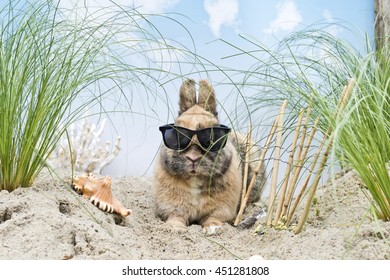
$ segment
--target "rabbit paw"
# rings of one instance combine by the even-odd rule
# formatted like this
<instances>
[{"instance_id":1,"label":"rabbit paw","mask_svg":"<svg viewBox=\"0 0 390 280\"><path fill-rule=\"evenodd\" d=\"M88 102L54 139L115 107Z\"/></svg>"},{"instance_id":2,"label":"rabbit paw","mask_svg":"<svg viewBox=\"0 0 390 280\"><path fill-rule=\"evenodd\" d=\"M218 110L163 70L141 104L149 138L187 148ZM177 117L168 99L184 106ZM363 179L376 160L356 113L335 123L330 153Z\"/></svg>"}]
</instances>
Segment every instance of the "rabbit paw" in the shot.
<instances>
[{"instance_id":1,"label":"rabbit paw","mask_svg":"<svg viewBox=\"0 0 390 280\"><path fill-rule=\"evenodd\" d=\"M203 232L207 235L214 235L221 231L221 230L223 226L223 221L222 223L219 219L210 217L202 224L203 228Z\"/></svg>"},{"instance_id":2,"label":"rabbit paw","mask_svg":"<svg viewBox=\"0 0 390 280\"><path fill-rule=\"evenodd\" d=\"M223 227L222 225L220 226L214 225L210 225L212 226L203 227L203 233L205 233L205 234L210 236L211 235L215 235L220 232Z\"/></svg>"},{"instance_id":3,"label":"rabbit paw","mask_svg":"<svg viewBox=\"0 0 390 280\"><path fill-rule=\"evenodd\" d=\"M169 218L166 223L166 225L168 225L170 229L176 232L185 232L187 229L186 225L184 221L185 220L183 220L179 218Z\"/></svg>"}]
</instances>

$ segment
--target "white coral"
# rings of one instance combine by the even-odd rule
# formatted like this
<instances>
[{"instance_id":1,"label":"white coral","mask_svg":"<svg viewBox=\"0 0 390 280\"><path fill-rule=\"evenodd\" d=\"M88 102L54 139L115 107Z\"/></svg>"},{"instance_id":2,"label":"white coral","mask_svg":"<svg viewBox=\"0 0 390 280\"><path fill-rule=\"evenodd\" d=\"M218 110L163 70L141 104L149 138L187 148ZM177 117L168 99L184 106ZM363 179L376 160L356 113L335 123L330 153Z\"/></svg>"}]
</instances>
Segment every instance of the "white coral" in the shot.
<instances>
[{"instance_id":1,"label":"white coral","mask_svg":"<svg viewBox=\"0 0 390 280\"><path fill-rule=\"evenodd\" d=\"M104 118L98 130L95 124L90 124L86 118L83 123L77 125L77 129L73 123L68 129L69 142L68 143L68 137L65 135L61 138L56 148L50 157L49 163L52 167L61 168L70 168L73 162L75 171L86 173L91 173L100 174L103 168L113 161L120 151L120 142L121 138L118 135L114 147L110 149L111 144L108 142L101 144L101 138L107 121ZM69 143L71 147L71 153L69 147Z\"/></svg>"}]
</instances>

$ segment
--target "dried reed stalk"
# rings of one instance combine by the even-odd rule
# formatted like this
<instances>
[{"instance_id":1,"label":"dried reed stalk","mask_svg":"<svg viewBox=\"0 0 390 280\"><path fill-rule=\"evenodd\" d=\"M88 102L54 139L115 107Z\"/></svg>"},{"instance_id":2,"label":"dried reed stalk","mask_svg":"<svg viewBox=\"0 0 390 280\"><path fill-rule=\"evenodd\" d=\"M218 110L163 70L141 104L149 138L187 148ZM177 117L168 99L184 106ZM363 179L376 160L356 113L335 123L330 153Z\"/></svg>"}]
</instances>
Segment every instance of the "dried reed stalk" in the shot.
<instances>
[{"instance_id":1,"label":"dried reed stalk","mask_svg":"<svg viewBox=\"0 0 390 280\"><path fill-rule=\"evenodd\" d=\"M334 134L332 134L329 140L327 147L323 156L316 176L310 189L307 201L305 206L304 211L295 229L294 233L297 234L301 232L304 224L305 223L311 207L312 201L314 197L318 184L327 161L329 152L332 146L332 143L334 138ZM350 79L348 85L344 89L341 97L338 104L338 109L334 116L338 117L342 111L343 111L349 100L354 88L355 82L353 79ZM326 139L329 135L331 131L329 127L324 137Z\"/></svg>"},{"instance_id":2,"label":"dried reed stalk","mask_svg":"<svg viewBox=\"0 0 390 280\"><path fill-rule=\"evenodd\" d=\"M285 200L284 201L282 215L286 215L287 213L288 207L290 206L293 195L296 188L296 185L300 175L300 173L303 167L305 159L306 159L308 151L314 138L315 131L316 131L315 127L317 127L319 120L319 118L317 118L309 135L306 141L302 150L300 158L298 158L298 161L295 172L294 172L291 183L289 183L289 190ZM301 138L306 138L304 133ZM304 130L305 134L307 129Z\"/></svg>"},{"instance_id":3,"label":"dried reed stalk","mask_svg":"<svg viewBox=\"0 0 390 280\"><path fill-rule=\"evenodd\" d=\"M278 179L278 175L280 158L282 141L283 129L283 123L285 107L282 106L281 110L278 117L277 129L275 148L275 153L271 183L271 189L268 207L267 227L268 226L270 226L272 221L272 215L275 201L276 197L276 191Z\"/></svg>"},{"instance_id":4,"label":"dried reed stalk","mask_svg":"<svg viewBox=\"0 0 390 280\"><path fill-rule=\"evenodd\" d=\"M250 161L249 155L251 146L252 132L252 123L250 122L247 135L245 150L245 161L243 179L242 186L241 201L243 201L244 200L247 189L247 185L249 168L249 159Z\"/></svg>"},{"instance_id":5,"label":"dried reed stalk","mask_svg":"<svg viewBox=\"0 0 390 280\"><path fill-rule=\"evenodd\" d=\"M280 191L278 204L277 207L276 213L274 219L274 224L277 224L278 220L280 219L283 207L283 203L285 198L289 180L294 159L295 150L297 141L298 140L302 122L304 114L304 109L302 108L299 115L297 125L295 131L294 138L292 143L291 150L287 164L286 174L283 180L283 184Z\"/></svg>"},{"instance_id":6,"label":"dried reed stalk","mask_svg":"<svg viewBox=\"0 0 390 280\"><path fill-rule=\"evenodd\" d=\"M320 179L322 175L322 173L325 167L330 149L332 145L333 137L334 136L332 136L329 141L326 149L324 154L323 155L319 168L313 183L310 189L307 201L306 202L302 216L301 216L296 228L295 227L294 233L296 234L300 233L302 229L308 215L312 202L314 196Z\"/></svg>"},{"instance_id":7,"label":"dried reed stalk","mask_svg":"<svg viewBox=\"0 0 390 280\"><path fill-rule=\"evenodd\" d=\"M309 169L309 173L307 177L301 187L300 190L287 214L287 217L285 225L288 227L290 224L293 214L294 214L297 207L300 202L303 195L306 189L312 175L315 167L317 163L318 159L325 144L327 138L325 136L323 140L324 141L322 141L318 150Z\"/></svg>"},{"instance_id":8,"label":"dried reed stalk","mask_svg":"<svg viewBox=\"0 0 390 280\"><path fill-rule=\"evenodd\" d=\"M350 79L347 86L345 87L344 88L342 95L339 101L338 106L339 110L338 110L337 114L340 114L347 104L353 91L354 85L355 85L355 81L354 79Z\"/></svg>"},{"instance_id":9,"label":"dried reed stalk","mask_svg":"<svg viewBox=\"0 0 390 280\"><path fill-rule=\"evenodd\" d=\"M302 156L302 151L304 147L304 143L306 139L307 132L309 120L310 120L311 112L311 108L310 105L307 109L306 117L305 118L305 122L302 131L302 135L300 143L298 147L298 156L297 154L298 163L299 163Z\"/></svg>"},{"instance_id":10,"label":"dried reed stalk","mask_svg":"<svg viewBox=\"0 0 390 280\"><path fill-rule=\"evenodd\" d=\"M291 174L291 178L295 178L297 170L298 164L299 166L302 150L304 145L304 141L305 141L308 124L311 112L311 107L309 106L307 110L306 116L301 135L300 141L297 147L296 156L297 160L293 164ZM287 192L284 199L283 204L281 215L282 216L286 215L289 203L284 203L290 200L293 194L293 192L294 188L291 188L291 184L290 181L287 185Z\"/></svg>"},{"instance_id":11,"label":"dried reed stalk","mask_svg":"<svg viewBox=\"0 0 390 280\"><path fill-rule=\"evenodd\" d=\"M243 213L246 207L249 197L250 193L252 190L254 186L257 177L260 171L267 151L275 133L275 132L280 114L279 112L279 114L276 118L271 128L271 130L268 136L265 144L261 152L260 156L259 161L253 174L249 185L248 186L246 193L243 200L241 201L240 208L235 220L234 225L237 226L240 222L242 219ZM283 105L282 103L281 111L283 110L284 111L287 106L287 100L284 100Z\"/></svg>"}]
</instances>

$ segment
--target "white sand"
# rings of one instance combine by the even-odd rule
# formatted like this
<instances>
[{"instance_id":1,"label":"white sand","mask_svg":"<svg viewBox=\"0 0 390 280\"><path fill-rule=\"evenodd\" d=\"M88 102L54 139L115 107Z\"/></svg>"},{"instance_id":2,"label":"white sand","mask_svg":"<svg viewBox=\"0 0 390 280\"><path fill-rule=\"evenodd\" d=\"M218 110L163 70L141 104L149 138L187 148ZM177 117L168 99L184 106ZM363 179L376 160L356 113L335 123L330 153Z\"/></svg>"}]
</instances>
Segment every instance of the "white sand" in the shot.
<instances>
[{"instance_id":1,"label":"white sand","mask_svg":"<svg viewBox=\"0 0 390 280\"><path fill-rule=\"evenodd\" d=\"M291 231L270 229L263 235L254 235L254 228L241 231L230 225L225 225L221 232L211 237L204 236L199 225L190 226L185 232L174 232L153 215L152 183L150 178L132 177L113 179L113 193L122 203L133 211L131 216L124 218L102 212L88 201L73 191L70 186L70 176L62 176L62 180L54 180L49 175L41 176L32 188L18 189L11 193L4 191L0 192L0 259L183 259L246 259L254 255L260 255L266 259L390 259L390 222L371 221L368 202L360 189L362 185L352 171L336 180L336 188L330 185L321 187L317 193L318 202L315 206L302 233L296 236Z\"/></svg>"}]
</instances>

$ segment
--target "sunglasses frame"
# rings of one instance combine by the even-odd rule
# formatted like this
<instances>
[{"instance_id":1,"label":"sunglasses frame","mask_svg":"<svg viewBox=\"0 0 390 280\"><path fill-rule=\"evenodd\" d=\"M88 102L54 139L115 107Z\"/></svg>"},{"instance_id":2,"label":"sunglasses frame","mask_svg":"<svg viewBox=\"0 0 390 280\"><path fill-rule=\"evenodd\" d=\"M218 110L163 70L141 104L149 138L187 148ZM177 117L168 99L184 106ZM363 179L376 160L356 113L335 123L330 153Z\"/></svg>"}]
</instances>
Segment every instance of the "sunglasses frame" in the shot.
<instances>
[{"instance_id":1,"label":"sunglasses frame","mask_svg":"<svg viewBox=\"0 0 390 280\"><path fill-rule=\"evenodd\" d=\"M224 141L224 142L219 149L213 149L214 145L212 145L208 147L207 148L203 146L200 140L199 133L205 130L212 129L221 129L226 132L224 136L223 137L227 136L230 132L231 128L221 124L214 126L197 130L192 130L179 126L178 126L173 123L172 124L168 124L158 127L162 134L163 140L163 141L166 147L173 150L182 151L186 150L187 148L191 146L192 139L194 135L196 135L198 139L196 144L203 150L209 152L217 152L221 150L225 147L227 141ZM173 148L168 145L167 144L165 137L165 131L169 129L173 129L177 130L179 129L184 130L188 132L188 136L189 142L187 146L182 149L180 148ZM222 138L222 137L218 139L218 140Z\"/></svg>"}]
</instances>

